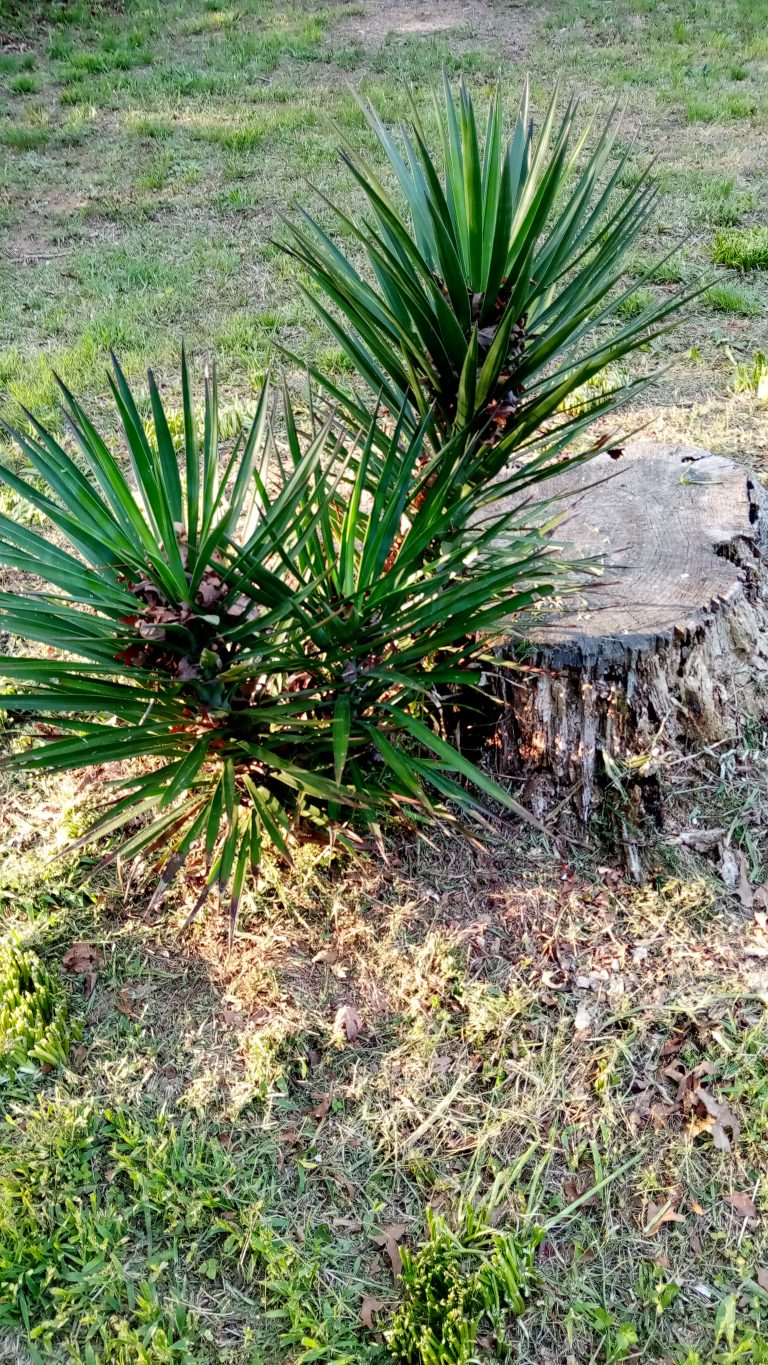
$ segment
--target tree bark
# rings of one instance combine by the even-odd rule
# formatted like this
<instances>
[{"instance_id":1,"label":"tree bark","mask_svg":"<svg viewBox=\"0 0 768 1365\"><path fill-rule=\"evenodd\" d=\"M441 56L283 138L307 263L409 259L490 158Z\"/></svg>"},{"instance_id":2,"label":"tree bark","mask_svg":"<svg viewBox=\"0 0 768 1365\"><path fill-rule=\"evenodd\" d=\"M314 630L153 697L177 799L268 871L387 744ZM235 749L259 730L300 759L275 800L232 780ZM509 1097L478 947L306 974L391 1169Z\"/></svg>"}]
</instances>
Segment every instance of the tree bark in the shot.
<instances>
[{"instance_id":1,"label":"tree bark","mask_svg":"<svg viewBox=\"0 0 768 1365\"><path fill-rule=\"evenodd\" d=\"M548 618L527 622L525 648L511 636L499 649L500 657L522 661L530 672L499 666L498 687L505 706L496 748L500 769L526 776L528 805L540 816L565 801L586 821L598 801L604 779L646 758L645 771L652 771L655 752L673 745L704 745L741 736L748 721L768 714L768 587L765 555L767 522L762 489L756 477L729 460L689 446L666 446L644 441L628 445L617 462L605 454L547 486L547 495L565 493L566 519L558 534L566 558L594 557L600 573L572 596L566 595Z\"/></svg>"}]
</instances>

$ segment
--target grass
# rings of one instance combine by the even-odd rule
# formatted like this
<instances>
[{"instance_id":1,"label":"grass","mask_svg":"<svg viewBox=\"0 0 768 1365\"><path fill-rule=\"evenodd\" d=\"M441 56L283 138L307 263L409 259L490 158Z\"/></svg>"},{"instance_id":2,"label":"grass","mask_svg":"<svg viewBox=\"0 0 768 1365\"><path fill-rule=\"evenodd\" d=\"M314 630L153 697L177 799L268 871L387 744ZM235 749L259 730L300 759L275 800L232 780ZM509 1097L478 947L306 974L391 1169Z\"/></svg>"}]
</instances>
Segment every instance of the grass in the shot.
<instances>
[{"instance_id":1,"label":"grass","mask_svg":"<svg viewBox=\"0 0 768 1365\"><path fill-rule=\"evenodd\" d=\"M17 1074L1 1091L0 1179L0 1356L86 1362L224 1361L225 1365L386 1362L385 1330L407 1328L403 1359L424 1312L418 1289L439 1251L476 1323L479 1358L493 1360L496 1325L518 1365L634 1359L705 1365L765 1361L768 1248L763 1178L768 1106L764 911L745 909L720 881L713 856L683 855L660 843L647 887L629 885L616 855L566 847L562 865L534 835L493 838L487 853L396 843L389 865L300 862L290 877L269 870L245 907L235 951L226 957L226 927L215 913L182 938L183 894L160 920L147 919L143 887L126 890L90 864L49 862L52 827L62 844L82 830L88 790L0 781L0 899L4 932L19 931L65 992L75 1040L66 1068ZM768 27L765 0L615 0L558 0L522 11L485 6L448 33L417 34L355 2L307 7L294 0L178 0L58 5L0 2L0 70L8 89L0 119L0 382L9 409L19 400L55 418L50 363L99 406L108 347L115 342L131 376L152 362L169 390L182 332L196 362L217 352L232 434L249 408L275 339L315 355L328 346L296 298L287 263L267 243L307 178L338 197L349 190L326 113L361 143L367 136L350 85L395 118L407 113L405 81L427 88L444 65L481 85L500 68L512 90L531 69L538 103L562 70L591 110L617 96L626 100L637 165L654 153L658 222L633 263L629 311L649 297L641 276L655 255L683 244L652 280L654 293L682 279L713 279L676 338L677 364L631 422L766 465L768 406L764 401L768 292L759 259L768 195L764 161ZM665 839L682 826L731 829L756 889L768 880L764 731L720 761L702 753L667 771ZM475 1295L474 1264L463 1252L469 1210L492 1201L492 1225L522 1257L544 1229L522 1302L493 1322ZM718 1149L696 1084L740 1126ZM64 965L74 944L88 945L82 972ZM361 1022L353 1039L342 1024L349 1006ZM403 1253L413 1278L392 1276Z\"/></svg>"},{"instance_id":2,"label":"grass","mask_svg":"<svg viewBox=\"0 0 768 1365\"><path fill-rule=\"evenodd\" d=\"M716 264L722 265L742 272L768 268L768 227L753 227L745 229L722 230L716 234L712 255Z\"/></svg>"},{"instance_id":3,"label":"grass","mask_svg":"<svg viewBox=\"0 0 768 1365\"><path fill-rule=\"evenodd\" d=\"M737 285L727 284L715 284L707 291L706 298L711 307L717 312L730 313L744 317L760 316L763 306L753 293Z\"/></svg>"},{"instance_id":4,"label":"grass","mask_svg":"<svg viewBox=\"0 0 768 1365\"><path fill-rule=\"evenodd\" d=\"M649 1360L684 1343L710 1359L719 1304L736 1293L738 1341L763 1332L764 1307L754 1279L766 1251L760 1222L739 1220L730 1197L758 1186L768 1115L764 1006L742 975L744 947L762 942L694 873L640 890L585 865L565 885L546 851L532 844L521 863L500 844L473 858L450 846L426 852L403 846L399 871L366 865L332 876L306 862L291 879L270 875L248 904L237 953L225 958L225 927L214 915L182 943L172 922L146 923L140 893L128 906L103 882L79 892L72 866L50 873L40 805L72 794L37 791L9 823L26 830L25 845L3 868L3 898L22 912L39 955L64 981L84 1034L63 1071L18 1079L5 1095L0 1212L0 1322L32 1341L45 1360L62 1350L79 1359L271 1361L386 1361L376 1329L418 1320L418 1273L410 1276L400 1316L392 1319L402 1288L392 1281L391 1256L413 1254L416 1271L427 1264L418 1248L467 1236L467 1209L493 1206L492 1224L515 1257L541 1241L512 1316L500 1318L520 1361L614 1352L634 1337ZM704 1125L676 1099L684 1076L697 1076L741 1124L739 1144L720 1154ZM464 1268L457 1283L487 1335L482 1306ZM351 1041L336 1023L340 1008L353 1004L361 1030ZM90 945L79 975L61 965L73 941ZM666 1204L685 1221L652 1226ZM574 1043L574 1018L586 1007L590 1022ZM366 1301L374 1301L373 1332L360 1319ZM428 1208L439 1217L439 1236L424 1227ZM552 965L553 933L563 967Z\"/></svg>"}]
</instances>

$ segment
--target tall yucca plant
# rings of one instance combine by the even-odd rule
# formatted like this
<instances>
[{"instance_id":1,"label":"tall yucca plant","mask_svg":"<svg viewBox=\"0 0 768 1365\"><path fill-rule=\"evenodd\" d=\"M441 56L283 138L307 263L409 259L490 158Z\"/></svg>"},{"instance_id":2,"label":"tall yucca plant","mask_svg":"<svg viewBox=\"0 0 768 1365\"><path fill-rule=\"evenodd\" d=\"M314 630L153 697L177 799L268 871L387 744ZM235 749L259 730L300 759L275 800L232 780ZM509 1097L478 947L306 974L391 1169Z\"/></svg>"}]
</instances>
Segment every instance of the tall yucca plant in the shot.
<instances>
[{"instance_id":1,"label":"tall yucca plant","mask_svg":"<svg viewBox=\"0 0 768 1365\"><path fill-rule=\"evenodd\" d=\"M322 195L339 233L363 249L369 269L361 271L319 221L300 208L284 248L302 264L317 288L300 287L363 381L396 413L404 403L413 428L433 413L431 433L437 444L459 429L483 428L486 436L473 470L477 480L492 475L550 425L549 455L555 458L589 421L623 403L647 381L636 379L585 403L576 392L596 375L666 329L685 296L679 293L651 303L629 321L621 321L621 304L631 290L619 288L630 249L648 222L657 192L644 173L627 189L621 189L628 155L614 156L620 123L615 110L586 154L589 129L576 133L577 102L572 99L556 129L556 94L551 101L538 134L534 130L526 81L512 135L505 141L501 91L493 93L481 133L471 96L462 81L457 98L446 79L442 109L436 99L440 153L434 155L413 100L411 125L393 136L372 106L363 110L391 171L388 183L342 134L341 156L361 190L369 213L358 219ZM317 375L358 418L361 406L321 375Z\"/></svg>"},{"instance_id":2,"label":"tall yucca plant","mask_svg":"<svg viewBox=\"0 0 768 1365\"><path fill-rule=\"evenodd\" d=\"M303 837L331 837L350 844L391 814L420 827L438 821L456 826L482 818L484 796L517 810L516 803L448 742L441 719L445 694L457 683L479 685L478 651L487 632L552 589L553 571L544 530L525 530L530 508L483 518L482 497L447 493L465 487L473 450L457 440L432 457L425 446L425 425L409 436L402 418L388 439L371 427L356 446L335 438L332 419L300 436L290 402L284 401L285 440L277 450L265 387L251 427L225 456L220 449L215 377L206 383L204 429L199 440L186 359L182 360L183 440L179 451L155 380L148 376L152 422L144 418L117 362L110 384L127 446L131 477L63 383L64 410L78 458L28 413L32 433L10 431L38 478L32 483L5 465L0 477L49 527L39 532L23 521L0 516L0 564L34 575L29 593L0 592L0 627L38 651L0 659L0 675L11 682L0 707L39 717L38 743L17 748L3 763L53 773L119 763L100 816L80 844L111 836L107 861L118 856L160 869L156 904L197 849L204 869L200 905L214 886L228 894L233 925L246 876L270 843L286 858ZM375 448L378 474L375 495L366 494Z\"/></svg>"}]
</instances>

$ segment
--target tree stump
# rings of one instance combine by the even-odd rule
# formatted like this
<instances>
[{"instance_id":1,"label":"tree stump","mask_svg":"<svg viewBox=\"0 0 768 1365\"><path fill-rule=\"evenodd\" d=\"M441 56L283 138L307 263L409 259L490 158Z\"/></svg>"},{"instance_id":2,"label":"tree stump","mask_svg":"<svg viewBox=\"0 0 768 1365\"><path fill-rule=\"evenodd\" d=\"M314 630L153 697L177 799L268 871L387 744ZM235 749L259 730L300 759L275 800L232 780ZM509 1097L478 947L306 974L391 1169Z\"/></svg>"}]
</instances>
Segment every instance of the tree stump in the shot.
<instances>
[{"instance_id":1,"label":"tree stump","mask_svg":"<svg viewBox=\"0 0 768 1365\"><path fill-rule=\"evenodd\" d=\"M527 646L511 638L501 646L500 656L522 660L533 672L498 669L505 717L496 741L501 770L526 775L528 806L540 816L570 796L583 822L588 818L612 760L623 761L676 744L706 744L739 736L746 718L768 714L768 585L763 551L766 532L762 490L755 476L732 462L693 447L640 441L626 446L618 461L605 454L547 485L546 495L565 493L566 520L556 533L567 558L596 557L601 573L573 596L565 595L552 615L523 627Z\"/></svg>"}]
</instances>

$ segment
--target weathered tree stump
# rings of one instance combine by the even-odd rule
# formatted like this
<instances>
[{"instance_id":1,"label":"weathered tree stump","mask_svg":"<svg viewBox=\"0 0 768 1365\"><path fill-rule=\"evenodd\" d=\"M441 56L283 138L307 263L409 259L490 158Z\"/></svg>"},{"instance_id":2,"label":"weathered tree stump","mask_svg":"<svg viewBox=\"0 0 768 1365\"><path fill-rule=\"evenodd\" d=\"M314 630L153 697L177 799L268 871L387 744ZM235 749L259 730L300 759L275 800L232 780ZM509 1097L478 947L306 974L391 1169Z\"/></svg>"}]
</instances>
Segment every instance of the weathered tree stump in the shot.
<instances>
[{"instance_id":1,"label":"weathered tree stump","mask_svg":"<svg viewBox=\"0 0 768 1365\"><path fill-rule=\"evenodd\" d=\"M506 641L501 656L521 658L533 671L526 674L501 667L499 684L507 705L497 748L503 769L528 776L527 802L538 815L570 796L583 821L589 816L611 760L625 760L670 744L706 744L738 736L746 718L768 714L768 573L762 551L765 532L762 490L755 476L728 460L693 447L640 442L628 445L617 462L605 454L547 486L547 493L576 493L563 504L568 517L557 533L568 558L596 557L602 571L574 596L564 596L553 616L529 624L526 648L521 651L519 638Z\"/></svg>"}]
</instances>

